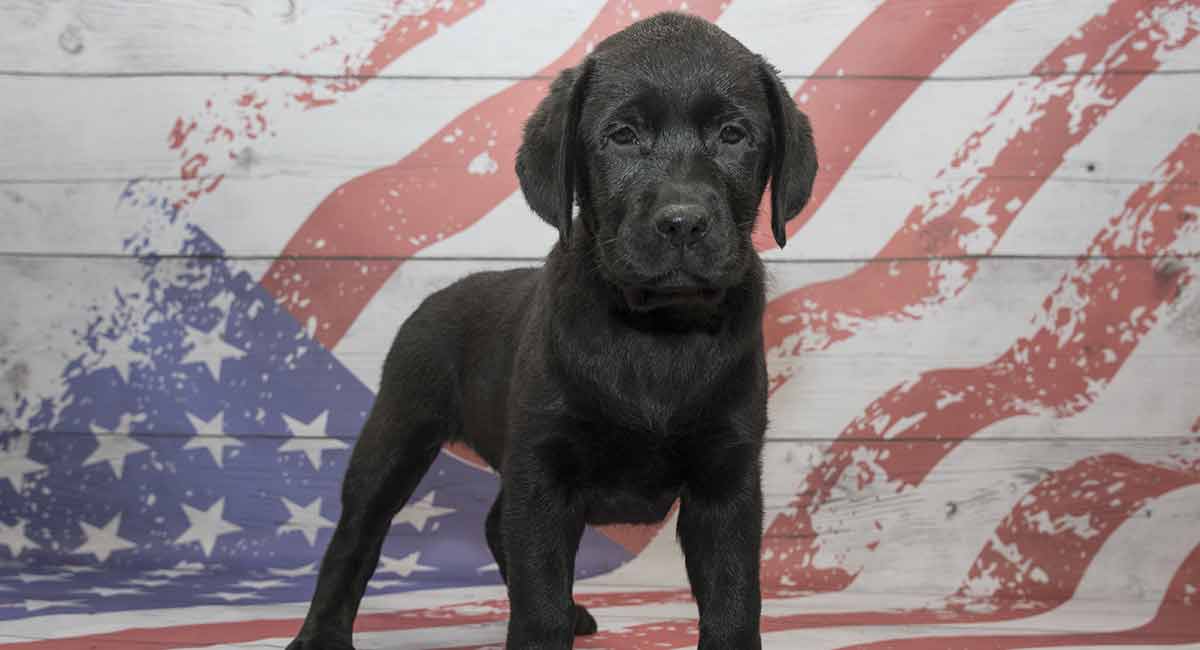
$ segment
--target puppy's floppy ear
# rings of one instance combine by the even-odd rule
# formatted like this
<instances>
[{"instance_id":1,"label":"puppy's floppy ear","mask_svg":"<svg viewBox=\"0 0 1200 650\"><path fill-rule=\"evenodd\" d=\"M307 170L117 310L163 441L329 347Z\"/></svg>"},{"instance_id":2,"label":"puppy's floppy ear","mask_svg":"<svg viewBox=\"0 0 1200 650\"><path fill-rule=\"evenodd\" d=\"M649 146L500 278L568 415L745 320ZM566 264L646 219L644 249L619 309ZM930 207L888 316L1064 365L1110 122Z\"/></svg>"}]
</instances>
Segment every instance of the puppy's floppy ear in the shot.
<instances>
[{"instance_id":1,"label":"puppy's floppy ear","mask_svg":"<svg viewBox=\"0 0 1200 650\"><path fill-rule=\"evenodd\" d=\"M786 222L795 217L807 203L812 193L813 184L818 167L816 150L808 117L798 109L781 81L775 68L759 57L759 76L766 90L772 126L771 161L772 227L773 235L780 248L786 246Z\"/></svg>"},{"instance_id":2,"label":"puppy's floppy ear","mask_svg":"<svg viewBox=\"0 0 1200 650\"><path fill-rule=\"evenodd\" d=\"M579 157L582 153L578 129L586 88L591 71L591 59L577 67L564 70L553 82L548 93L525 124L523 142L517 154L516 168L523 194L530 207L544 220L559 230L560 241L565 245L570 243L575 191L579 169Z\"/></svg>"}]
</instances>

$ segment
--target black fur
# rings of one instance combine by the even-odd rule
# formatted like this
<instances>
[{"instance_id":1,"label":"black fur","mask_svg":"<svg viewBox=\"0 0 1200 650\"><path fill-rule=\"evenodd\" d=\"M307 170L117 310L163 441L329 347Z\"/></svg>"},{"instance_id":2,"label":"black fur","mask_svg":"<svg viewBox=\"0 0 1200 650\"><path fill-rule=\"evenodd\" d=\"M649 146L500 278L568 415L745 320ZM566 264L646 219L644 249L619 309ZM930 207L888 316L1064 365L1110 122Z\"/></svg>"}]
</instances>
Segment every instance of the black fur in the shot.
<instances>
[{"instance_id":1,"label":"black fur","mask_svg":"<svg viewBox=\"0 0 1200 650\"><path fill-rule=\"evenodd\" d=\"M585 524L660 522L679 498L678 533L700 614L700 649L759 649L759 558L762 518L760 455L766 420L767 381L761 334L764 293L763 267L751 243L751 231L768 179L772 179L773 231L782 246L785 223L807 202L816 168L810 128L769 65L712 24L678 14L663 14L638 23L602 42L580 67L562 72L527 125L516 168L529 206L561 233L543 268L474 274L429 297L401 327L384 366L381 390L353 452L343 485L343 512L322 564L313 605L292 650L350 649L351 625L389 525L446 441L463 440L503 475L501 491L487 518L486 537L508 588L511 606L507 648L567 649L574 636L596 631L593 617L571 600L574 558Z\"/></svg>"}]
</instances>

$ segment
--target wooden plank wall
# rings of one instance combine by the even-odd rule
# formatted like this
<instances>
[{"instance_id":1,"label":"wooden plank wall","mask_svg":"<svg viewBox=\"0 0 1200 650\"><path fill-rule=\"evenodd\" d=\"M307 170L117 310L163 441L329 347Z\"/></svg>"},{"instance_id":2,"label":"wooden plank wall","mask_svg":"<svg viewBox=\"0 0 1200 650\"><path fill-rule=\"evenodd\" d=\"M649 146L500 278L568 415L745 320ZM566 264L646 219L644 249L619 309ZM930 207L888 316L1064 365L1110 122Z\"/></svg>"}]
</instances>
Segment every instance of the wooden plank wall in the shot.
<instances>
[{"instance_id":1,"label":"wooden plank wall","mask_svg":"<svg viewBox=\"0 0 1200 650\"><path fill-rule=\"evenodd\" d=\"M1055 564L1048 548L1098 535L1113 542L1089 552L1088 598L1135 600L1159 598L1180 561L1199 540L1200 299L1194 281L1200 212L1200 7L1191 2L1060 0L892 2L892 32L869 48L852 37L883 3L873 0L736 0L711 9L719 24L776 64L815 124L823 162L819 200L784 251L764 249L772 278L768 334L772 376L765 572L774 587L888 593L1013 595L1035 568L1059 597L1074 594L1086 570ZM152 297L216 266L258 282L363 384L373 390L389 337L424 295L474 270L537 263L555 237L514 191L511 150L529 106L543 93L558 56L577 57L601 0L541 3L302 2L93 1L0 3L0 296L0 423L11 452L22 438L93 441L95 430L61 424L89 395L68 392L70 367L137 384L158 352L138 346L150 327L175 317ZM669 530L611 580L680 582ZM0 521L13 525L38 476L0 484ZM219 434L274 448L279 441L228 416ZM124 418L95 424L114 435L192 436L193 430L144 431ZM236 522L269 538L287 517ZM414 17L397 37L395 12L433 12L433 28ZM913 38L950 53L924 64ZM336 483L325 482L325 517L336 518ZM223 477L261 490L262 476L243 471ZM1088 492L1089 480L1113 491L1109 501ZM328 241L306 231L323 218ZM197 349L195 357L221 360L223 351ZM1137 22L1120 17L1131 4L1143 12ZM382 173L392 194L368 184ZM98 322L113 335L86 335Z\"/></svg>"}]
</instances>

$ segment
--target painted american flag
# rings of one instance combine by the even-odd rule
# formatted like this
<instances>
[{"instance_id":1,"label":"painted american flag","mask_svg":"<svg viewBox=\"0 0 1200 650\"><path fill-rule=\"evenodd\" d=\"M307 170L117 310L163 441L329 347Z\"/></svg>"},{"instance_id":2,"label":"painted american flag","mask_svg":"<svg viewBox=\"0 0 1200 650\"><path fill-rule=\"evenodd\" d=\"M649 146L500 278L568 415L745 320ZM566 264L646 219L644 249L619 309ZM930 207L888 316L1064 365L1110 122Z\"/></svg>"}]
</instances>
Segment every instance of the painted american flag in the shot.
<instances>
[{"instance_id":1,"label":"painted american flag","mask_svg":"<svg viewBox=\"0 0 1200 650\"><path fill-rule=\"evenodd\" d=\"M969 313L995 286L1012 237L1045 236L1022 215L1055 190L1052 180L1127 106L1149 106L1150 85L1198 46L1200 3L1193 0L1107 0L1064 4L1052 44L1028 70L987 80L990 103L949 159L912 161L932 172L911 204L883 206L895 215L824 215L862 204L839 196L869 147L930 116L905 110L977 37L1022 9L1013 0L884 0L870 4L793 91L814 124L823 163L811 207L792 224L788 254L772 251L768 227L757 241L777 278L764 327L772 382L772 443L768 445L763 630L767 648L885 648L1200 647L1200 419L1178 365L1158 341L1192 281L1200 232L1200 117L1175 136L1105 214L1070 221L1059 256L1030 267L1046 277L1017 325L992 328ZM640 17L673 8L718 21L750 0L597 0L594 15L565 50L530 77L496 80L497 91L451 118L394 163L345 180L302 216L285 246L265 256L232 254L198 216L267 142L299 137L303 117L343 110L410 51L479 19L501 2L397 2L365 49L354 49L332 36L296 58L334 57L346 71L330 78L292 74L229 81L232 89L160 128L164 152L179 161L177 179L130 179L112 200L130 264L115 287L74 308L53 390L18 390L0 402L0 645L29 649L279 647L297 630L338 512L338 485L354 439L373 398L375 365L405 310L424 294L404 282L405 272L457 238L506 232L493 224L518 194L512 164L523 124L555 72L580 60L596 42ZM501 643L507 605L481 531L497 480L464 449L447 449L395 521L358 621L359 647L483 649ZM602 630L576 648L684 648L697 641L695 608L680 578L670 522L661 527L614 527L587 531L578 559L579 599L597 615ZM1136 429L1105 444L1055 445L1106 427L1117 401L1143 399L1149 391L1174 397L1166 413L1195 408L1181 434L1138 444ZM862 392L816 413L797 412L791 403L813 404L822 373L860 375ZM825 258L822 228L863 229L864 261ZM1149 382L1128 381L1129 367L1148 354L1165 366ZM446 281L481 266L528 263L504 257L452 263ZM992 442L1040 437L996 467ZM1133 570L1143 598L1104 603ZM941 339L942 357L904 356L915 339ZM836 367L854 356L880 359L880 366ZM816 261L819 271L793 272L798 260ZM254 229L256 216L248 213L236 228Z\"/></svg>"}]
</instances>

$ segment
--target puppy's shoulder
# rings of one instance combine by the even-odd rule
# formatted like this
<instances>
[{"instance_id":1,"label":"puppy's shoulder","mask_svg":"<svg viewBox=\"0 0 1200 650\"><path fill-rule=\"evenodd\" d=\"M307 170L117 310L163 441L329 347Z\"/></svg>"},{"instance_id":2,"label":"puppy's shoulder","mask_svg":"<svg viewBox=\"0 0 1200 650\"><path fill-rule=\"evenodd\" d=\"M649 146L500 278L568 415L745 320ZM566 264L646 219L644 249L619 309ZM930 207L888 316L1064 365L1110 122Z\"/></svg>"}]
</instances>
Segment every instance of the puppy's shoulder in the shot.
<instances>
[{"instance_id":1,"label":"puppy's shoulder","mask_svg":"<svg viewBox=\"0 0 1200 650\"><path fill-rule=\"evenodd\" d=\"M440 289L429 294L414 313L414 317L431 318L443 323L469 321L482 318L488 320L526 303L536 286L540 272L539 268L517 268L513 269L481 271L469 274Z\"/></svg>"}]
</instances>

